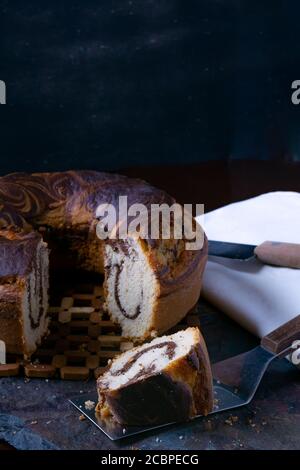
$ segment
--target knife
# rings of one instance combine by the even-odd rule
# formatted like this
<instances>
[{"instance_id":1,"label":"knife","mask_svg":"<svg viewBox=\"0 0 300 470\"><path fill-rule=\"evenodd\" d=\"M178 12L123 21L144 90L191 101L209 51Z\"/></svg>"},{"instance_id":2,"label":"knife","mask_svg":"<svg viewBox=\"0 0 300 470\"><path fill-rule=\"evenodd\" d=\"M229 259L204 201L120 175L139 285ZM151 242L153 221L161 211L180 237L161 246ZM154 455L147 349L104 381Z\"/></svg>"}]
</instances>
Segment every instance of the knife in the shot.
<instances>
[{"instance_id":1,"label":"knife","mask_svg":"<svg viewBox=\"0 0 300 470\"><path fill-rule=\"evenodd\" d=\"M251 259L258 258L262 263L276 266L300 269L300 244L280 242L270 241L266 241L257 246L244 244L210 240L209 243L209 256L213 256L241 260L246 261Z\"/></svg>"}]
</instances>

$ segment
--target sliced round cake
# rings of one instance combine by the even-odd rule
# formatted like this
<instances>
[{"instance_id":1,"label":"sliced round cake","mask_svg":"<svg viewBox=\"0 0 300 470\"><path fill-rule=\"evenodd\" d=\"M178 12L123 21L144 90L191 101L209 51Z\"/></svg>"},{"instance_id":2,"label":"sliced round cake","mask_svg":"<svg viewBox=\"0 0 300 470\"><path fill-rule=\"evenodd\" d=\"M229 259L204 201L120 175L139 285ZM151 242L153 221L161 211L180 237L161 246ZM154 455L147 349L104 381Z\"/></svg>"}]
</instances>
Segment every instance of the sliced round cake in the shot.
<instances>
[{"instance_id":1,"label":"sliced round cake","mask_svg":"<svg viewBox=\"0 0 300 470\"><path fill-rule=\"evenodd\" d=\"M105 279L104 284L105 306L113 321L121 325L123 335L139 342L165 332L178 323L197 302L200 294L203 273L207 259L208 247L207 240L202 230L200 247L190 250L186 248L185 240L177 238L173 232L168 239L153 237L151 233L145 239L128 236L124 239L103 240L98 237L96 228L105 224L99 213L101 207L112 206L116 212L115 228L120 227L124 221L123 215L118 213L120 198L126 197L128 207L132 208L135 204L142 205L150 213L153 206L172 206L176 201L167 194L143 181L119 175L87 171L70 171L66 172L28 174L18 173L0 177L0 236L2 231L11 228L33 233L40 232L50 249L50 270L59 269L81 269L104 274ZM19 348L12 340L7 343L8 352L13 352ZM13 320L18 314L16 309L11 314L11 328L10 337L14 337ZM46 270L43 271L44 284L48 283ZM0 328L0 339L7 341L7 335L3 335ZM14 275L14 268L6 275Z\"/></svg>"},{"instance_id":2,"label":"sliced round cake","mask_svg":"<svg viewBox=\"0 0 300 470\"><path fill-rule=\"evenodd\" d=\"M97 381L99 399L97 410L103 418L112 418L121 424L128 425L145 425L187 420L199 414L206 415L213 409L212 377L209 358L204 340L198 328L191 327L168 336L163 336L141 346L132 349L122 354L112 361L107 370Z\"/></svg>"}]
</instances>

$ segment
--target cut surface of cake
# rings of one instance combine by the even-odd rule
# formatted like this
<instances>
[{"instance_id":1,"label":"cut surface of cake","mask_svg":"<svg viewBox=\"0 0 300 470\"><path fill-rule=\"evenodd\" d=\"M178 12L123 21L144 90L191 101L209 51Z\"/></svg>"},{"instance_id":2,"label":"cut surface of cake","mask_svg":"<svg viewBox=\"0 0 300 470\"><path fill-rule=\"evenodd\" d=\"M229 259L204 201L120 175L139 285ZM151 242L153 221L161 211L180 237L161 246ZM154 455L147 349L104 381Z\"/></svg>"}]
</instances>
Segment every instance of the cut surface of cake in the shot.
<instances>
[{"instance_id":1,"label":"cut surface of cake","mask_svg":"<svg viewBox=\"0 0 300 470\"><path fill-rule=\"evenodd\" d=\"M212 410L213 403L212 378L209 358L204 340L198 328L191 327L171 335L163 336L141 346L132 349L122 354L113 360L104 374L97 379L97 386L99 399L97 409L103 419L111 418L121 424L128 425L148 425L187 420L199 414L206 415Z\"/></svg>"},{"instance_id":2,"label":"cut surface of cake","mask_svg":"<svg viewBox=\"0 0 300 470\"><path fill-rule=\"evenodd\" d=\"M19 354L29 357L34 351L47 331L48 325L48 319L47 315L48 305L48 250L47 245L39 234L33 232L27 233L17 232L10 230L1 230L0 236L0 339L5 342L7 352Z\"/></svg>"},{"instance_id":3,"label":"cut surface of cake","mask_svg":"<svg viewBox=\"0 0 300 470\"><path fill-rule=\"evenodd\" d=\"M206 260L207 241L205 239L202 252L188 252L183 249L179 256L179 246L185 243L181 240L170 240L169 244L173 243L173 248L166 250L162 249L164 241L160 240L154 249L142 239L133 240L129 238L124 242L107 243L104 248L105 278L104 287L107 307L112 319L122 327L122 335L135 341L140 342L152 336L160 335L178 323L196 304L200 294L201 282Z\"/></svg>"}]
</instances>

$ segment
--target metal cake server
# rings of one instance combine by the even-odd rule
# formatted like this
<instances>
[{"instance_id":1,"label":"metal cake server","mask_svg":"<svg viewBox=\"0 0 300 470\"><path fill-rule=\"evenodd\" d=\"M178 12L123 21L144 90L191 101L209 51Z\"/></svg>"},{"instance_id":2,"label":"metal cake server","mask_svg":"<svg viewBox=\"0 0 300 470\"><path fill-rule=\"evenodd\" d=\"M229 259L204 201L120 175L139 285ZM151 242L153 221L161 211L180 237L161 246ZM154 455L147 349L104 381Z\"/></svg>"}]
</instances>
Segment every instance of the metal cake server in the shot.
<instances>
[{"instance_id":1,"label":"metal cake server","mask_svg":"<svg viewBox=\"0 0 300 470\"><path fill-rule=\"evenodd\" d=\"M215 401L214 408L210 414L216 413L240 407L247 404L252 400L265 372L272 361L276 358L281 357L285 357L295 349L296 340L300 340L300 315L274 331L262 339L260 345L250 351L244 353L217 363L212 366L213 376L213 388ZM158 425L146 426L123 426L111 420L104 420L96 413L94 409L90 410L85 407L86 401L91 401L97 404L97 394L82 395L69 401L96 426L108 436L112 440L116 440L170 425L175 423L167 423Z\"/></svg>"}]
</instances>

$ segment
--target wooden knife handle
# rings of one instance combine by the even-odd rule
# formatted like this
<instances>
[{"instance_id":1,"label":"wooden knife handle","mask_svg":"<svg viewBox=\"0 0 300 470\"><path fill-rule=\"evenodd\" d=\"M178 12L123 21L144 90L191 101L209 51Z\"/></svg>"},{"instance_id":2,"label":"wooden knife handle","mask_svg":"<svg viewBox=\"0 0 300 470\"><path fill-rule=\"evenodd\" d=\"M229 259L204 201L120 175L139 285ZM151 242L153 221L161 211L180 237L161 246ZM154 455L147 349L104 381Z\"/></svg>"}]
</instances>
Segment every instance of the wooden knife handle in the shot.
<instances>
[{"instance_id":1,"label":"wooden knife handle","mask_svg":"<svg viewBox=\"0 0 300 470\"><path fill-rule=\"evenodd\" d=\"M295 268L300 269L300 244L278 242L266 241L255 248L254 253L263 263L278 266L284 267Z\"/></svg>"},{"instance_id":2,"label":"wooden knife handle","mask_svg":"<svg viewBox=\"0 0 300 470\"><path fill-rule=\"evenodd\" d=\"M300 339L300 315L299 315L283 325L266 336L262 338L261 342L261 346L265 349L274 354L279 354L293 344L294 341Z\"/></svg>"}]
</instances>

